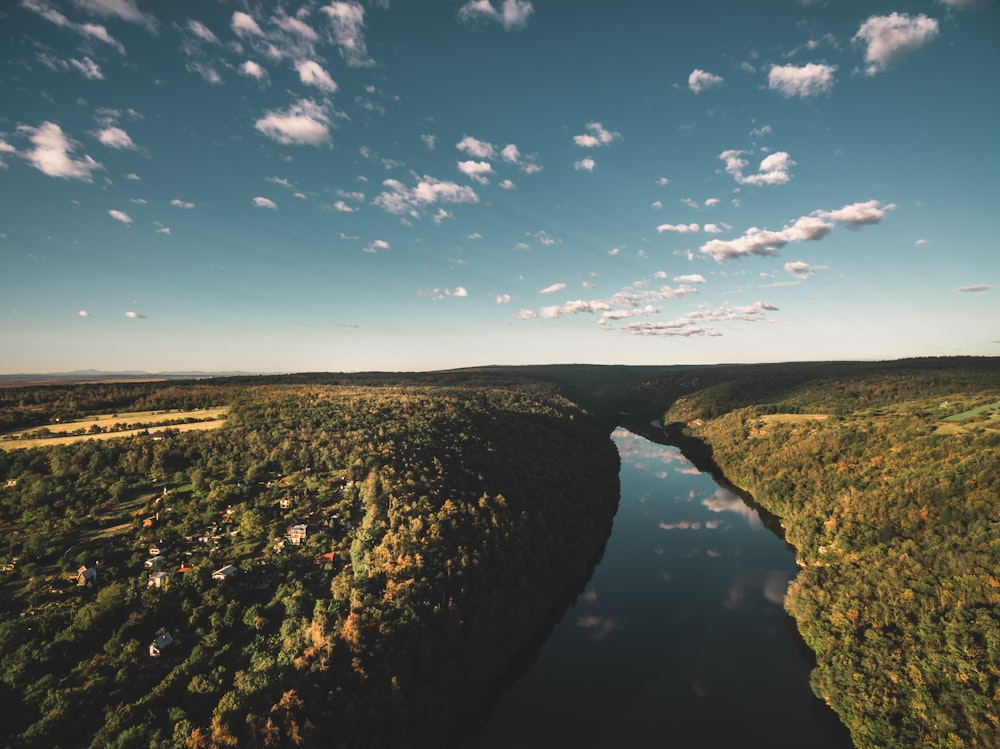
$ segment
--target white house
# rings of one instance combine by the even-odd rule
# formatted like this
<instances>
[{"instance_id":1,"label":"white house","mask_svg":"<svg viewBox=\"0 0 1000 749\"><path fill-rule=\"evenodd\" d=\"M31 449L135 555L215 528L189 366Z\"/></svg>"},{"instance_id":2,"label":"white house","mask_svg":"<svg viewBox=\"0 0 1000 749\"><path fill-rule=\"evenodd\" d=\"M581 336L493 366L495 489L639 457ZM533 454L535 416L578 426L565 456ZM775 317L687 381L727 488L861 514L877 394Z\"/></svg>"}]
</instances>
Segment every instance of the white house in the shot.
<instances>
[{"instance_id":1,"label":"white house","mask_svg":"<svg viewBox=\"0 0 1000 749\"><path fill-rule=\"evenodd\" d=\"M303 523L290 525L287 531L287 537L290 543L294 545L300 545L305 542L307 535L307 525Z\"/></svg>"},{"instance_id":2,"label":"white house","mask_svg":"<svg viewBox=\"0 0 1000 749\"><path fill-rule=\"evenodd\" d=\"M156 657L160 656L163 650L173 643L173 637L168 631L163 630L155 637L154 641L149 644L149 656Z\"/></svg>"},{"instance_id":3,"label":"white house","mask_svg":"<svg viewBox=\"0 0 1000 749\"><path fill-rule=\"evenodd\" d=\"M147 582L148 587L162 588L166 586L169 580L169 574L165 571L158 571L150 574Z\"/></svg>"},{"instance_id":4,"label":"white house","mask_svg":"<svg viewBox=\"0 0 1000 749\"><path fill-rule=\"evenodd\" d=\"M224 581L229 579L236 575L238 568L233 565L229 564L212 573L212 579L215 580Z\"/></svg>"}]
</instances>

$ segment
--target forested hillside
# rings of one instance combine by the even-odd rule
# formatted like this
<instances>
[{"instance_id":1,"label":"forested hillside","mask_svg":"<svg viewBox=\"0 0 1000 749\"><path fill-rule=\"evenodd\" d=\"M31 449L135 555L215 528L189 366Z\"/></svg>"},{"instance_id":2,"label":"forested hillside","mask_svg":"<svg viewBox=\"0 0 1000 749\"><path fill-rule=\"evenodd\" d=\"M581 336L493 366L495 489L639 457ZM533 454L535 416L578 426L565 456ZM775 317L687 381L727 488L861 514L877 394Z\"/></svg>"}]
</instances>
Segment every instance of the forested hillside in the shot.
<instances>
[{"instance_id":1,"label":"forested hillside","mask_svg":"<svg viewBox=\"0 0 1000 749\"><path fill-rule=\"evenodd\" d=\"M658 392L670 406L662 419L678 440L713 461L726 480L750 493L757 502L780 518L788 541L795 547L801 569L786 598L786 606L817 660L812 688L838 712L858 747L994 747L1000 744L1000 363L996 360L927 360L883 364L722 367L646 380L634 386L634 399Z\"/></svg>"},{"instance_id":2,"label":"forested hillside","mask_svg":"<svg viewBox=\"0 0 1000 749\"><path fill-rule=\"evenodd\" d=\"M616 450L591 415L547 386L325 385L317 376L293 378L293 384L247 379L214 384L146 384L9 389L3 392L6 428L29 427L106 411L131 411L229 405L227 423L215 431L147 434L25 450L5 441L0 457L0 560L4 563L0 649L0 744L17 747L442 746L460 715L474 708L518 648L584 583L607 538L618 499Z\"/></svg>"}]
</instances>

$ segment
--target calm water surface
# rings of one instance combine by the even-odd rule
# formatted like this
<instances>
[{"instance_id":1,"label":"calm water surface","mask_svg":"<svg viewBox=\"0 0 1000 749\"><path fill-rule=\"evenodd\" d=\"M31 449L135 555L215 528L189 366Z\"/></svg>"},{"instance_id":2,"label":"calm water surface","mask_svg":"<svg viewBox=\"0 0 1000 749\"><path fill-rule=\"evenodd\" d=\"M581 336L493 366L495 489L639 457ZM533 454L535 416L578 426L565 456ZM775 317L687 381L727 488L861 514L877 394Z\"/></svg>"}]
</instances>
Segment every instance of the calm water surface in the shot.
<instances>
[{"instance_id":1,"label":"calm water surface","mask_svg":"<svg viewBox=\"0 0 1000 749\"><path fill-rule=\"evenodd\" d=\"M676 448L656 444L619 428L613 436L622 457L621 501L604 555L585 590L555 628L526 674L510 687L480 734L466 744L467 749L578 747L722 747L751 746L847 749L849 736L830 710L813 696L808 684L810 661L781 606L786 587L796 571L793 555L784 542L764 527L755 511L696 469Z\"/></svg>"}]
</instances>

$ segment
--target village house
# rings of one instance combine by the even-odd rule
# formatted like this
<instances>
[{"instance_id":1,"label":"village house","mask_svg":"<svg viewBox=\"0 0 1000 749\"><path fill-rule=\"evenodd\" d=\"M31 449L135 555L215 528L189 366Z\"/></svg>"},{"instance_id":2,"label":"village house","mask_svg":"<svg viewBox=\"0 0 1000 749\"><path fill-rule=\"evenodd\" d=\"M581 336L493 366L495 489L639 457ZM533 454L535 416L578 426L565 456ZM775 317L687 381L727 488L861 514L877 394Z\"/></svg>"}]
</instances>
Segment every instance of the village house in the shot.
<instances>
[{"instance_id":1,"label":"village house","mask_svg":"<svg viewBox=\"0 0 1000 749\"><path fill-rule=\"evenodd\" d=\"M96 562L94 567L89 568L85 566L81 566L77 571L76 576L77 586L85 586L89 584L95 584L97 579L97 573Z\"/></svg>"},{"instance_id":2,"label":"village house","mask_svg":"<svg viewBox=\"0 0 1000 749\"><path fill-rule=\"evenodd\" d=\"M288 527L286 535L290 543L297 546L305 542L307 535L307 526L303 523L298 523Z\"/></svg>"},{"instance_id":3,"label":"village house","mask_svg":"<svg viewBox=\"0 0 1000 749\"><path fill-rule=\"evenodd\" d=\"M150 574L148 580L147 587L165 588L169 580L169 573L165 571L158 571Z\"/></svg>"},{"instance_id":4,"label":"village house","mask_svg":"<svg viewBox=\"0 0 1000 749\"><path fill-rule=\"evenodd\" d=\"M212 573L212 580L224 581L229 579L236 575L238 568L231 564L229 564Z\"/></svg>"},{"instance_id":5,"label":"village house","mask_svg":"<svg viewBox=\"0 0 1000 749\"><path fill-rule=\"evenodd\" d=\"M152 569L158 566L163 564L167 561L165 557L161 555L157 555L145 560L144 565L146 569Z\"/></svg>"},{"instance_id":6,"label":"village house","mask_svg":"<svg viewBox=\"0 0 1000 749\"><path fill-rule=\"evenodd\" d=\"M163 651L165 649L173 643L173 637L167 630L161 631L149 645L149 654L153 657L159 657Z\"/></svg>"}]
</instances>

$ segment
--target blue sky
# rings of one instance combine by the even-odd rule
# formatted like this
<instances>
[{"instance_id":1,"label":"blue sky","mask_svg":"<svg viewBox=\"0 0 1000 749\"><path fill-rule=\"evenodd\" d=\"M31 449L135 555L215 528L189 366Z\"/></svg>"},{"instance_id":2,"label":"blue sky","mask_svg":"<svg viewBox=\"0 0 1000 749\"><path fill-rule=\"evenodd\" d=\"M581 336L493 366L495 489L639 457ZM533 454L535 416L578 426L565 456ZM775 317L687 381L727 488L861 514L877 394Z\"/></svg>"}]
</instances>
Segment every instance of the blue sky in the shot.
<instances>
[{"instance_id":1,"label":"blue sky","mask_svg":"<svg viewBox=\"0 0 1000 749\"><path fill-rule=\"evenodd\" d=\"M0 371L135 370L280 371L420 370L478 365L564 362L658 364L1000 354L1000 257L995 236L1000 100L1000 11L995 1L714 0L700 3L492 0L290 2L94 0L21 0L0 5L0 297Z\"/></svg>"}]
</instances>

